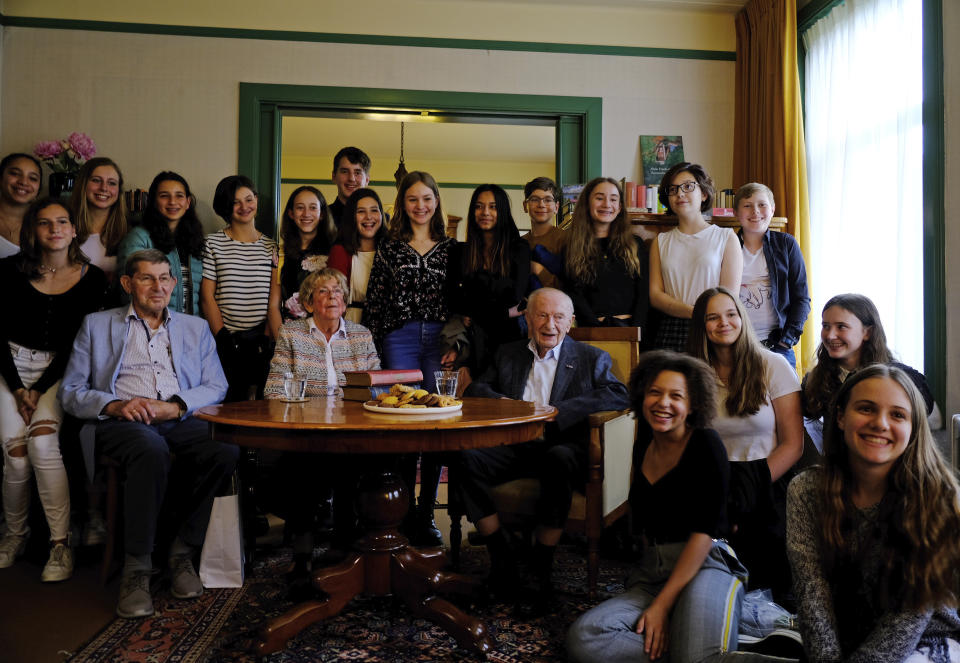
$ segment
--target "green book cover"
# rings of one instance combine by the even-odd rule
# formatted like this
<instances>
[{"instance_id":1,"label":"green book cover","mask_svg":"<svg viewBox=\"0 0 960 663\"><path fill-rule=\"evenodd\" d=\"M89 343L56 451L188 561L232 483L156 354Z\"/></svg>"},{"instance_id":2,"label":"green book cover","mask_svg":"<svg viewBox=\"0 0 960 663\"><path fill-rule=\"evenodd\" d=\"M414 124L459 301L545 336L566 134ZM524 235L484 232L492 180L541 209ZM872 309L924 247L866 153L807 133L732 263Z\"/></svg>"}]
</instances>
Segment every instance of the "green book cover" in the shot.
<instances>
[{"instance_id":1,"label":"green book cover","mask_svg":"<svg viewBox=\"0 0 960 663\"><path fill-rule=\"evenodd\" d=\"M640 136L640 144L644 182L645 186L659 186L663 175L674 165L684 161L682 136L669 136L657 135L655 136Z\"/></svg>"}]
</instances>

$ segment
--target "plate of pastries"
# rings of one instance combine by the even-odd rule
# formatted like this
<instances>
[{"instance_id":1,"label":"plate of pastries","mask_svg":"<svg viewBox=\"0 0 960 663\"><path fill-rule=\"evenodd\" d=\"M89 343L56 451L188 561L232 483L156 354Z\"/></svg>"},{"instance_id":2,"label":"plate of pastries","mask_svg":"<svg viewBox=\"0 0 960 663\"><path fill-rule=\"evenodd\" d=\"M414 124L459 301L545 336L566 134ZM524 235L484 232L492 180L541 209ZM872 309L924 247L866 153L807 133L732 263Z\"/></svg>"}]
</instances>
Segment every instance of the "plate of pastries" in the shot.
<instances>
[{"instance_id":1,"label":"plate of pastries","mask_svg":"<svg viewBox=\"0 0 960 663\"><path fill-rule=\"evenodd\" d=\"M397 415L431 415L457 412L461 410L463 402L450 396L443 396L402 384L394 384L389 391L381 393L376 400L367 401L363 403L364 409L373 412Z\"/></svg>"}]
</instances>

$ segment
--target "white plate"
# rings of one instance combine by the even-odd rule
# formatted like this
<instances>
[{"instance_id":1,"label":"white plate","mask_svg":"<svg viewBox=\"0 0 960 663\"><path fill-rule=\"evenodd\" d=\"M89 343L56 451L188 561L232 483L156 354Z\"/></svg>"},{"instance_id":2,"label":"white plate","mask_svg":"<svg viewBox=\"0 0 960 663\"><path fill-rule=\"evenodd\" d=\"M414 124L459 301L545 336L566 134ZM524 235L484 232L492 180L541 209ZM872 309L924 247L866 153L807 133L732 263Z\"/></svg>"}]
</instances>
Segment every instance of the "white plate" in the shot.
<instances>
[{"instance_id":1,"label":"white plate","mask_svg":"<svg viewBox=\"0 0 960 663\"><path fill-rule=\"evenodd\" d=\"M382 407L377 404L377 401L369 401L363 403L363 409L376 413L396 415L428 415L445 414L459 412L462 408L462 400L455 405L444 407L410 408L402 408Z\"/></svg>"}]
</instances>

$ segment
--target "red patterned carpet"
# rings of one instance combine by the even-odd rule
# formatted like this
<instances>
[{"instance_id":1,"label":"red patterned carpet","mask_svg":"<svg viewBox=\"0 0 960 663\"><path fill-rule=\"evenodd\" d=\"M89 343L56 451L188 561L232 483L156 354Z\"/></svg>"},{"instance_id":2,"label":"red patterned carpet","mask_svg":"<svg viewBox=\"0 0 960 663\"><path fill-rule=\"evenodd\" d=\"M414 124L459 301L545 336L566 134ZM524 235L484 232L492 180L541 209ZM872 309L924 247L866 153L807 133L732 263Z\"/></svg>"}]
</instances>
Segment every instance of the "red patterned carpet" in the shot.
<instances>
[{"instance_id":1,"label":"red patterned carpet","mask_svg":"<svg viewBox=\"0 0 960 663\"><path fill-rule=\"evenodd\" d=\"M156 593L157 615L147 620L115 620L70 659L71 663L137 663L254 662L258 659L248 651L257 627L265 619L281 614L293 604L288 599L283 573L290 565L289 549L280 549L264 554L255 565L242 590L208 590L196 601L180 601L170 597L168 588L160 587ZM434 661L477 661L477 656L460 648L443 630L426 621L413 618L401 604L389 598L359 598L350 603L340 615L311 626L289 642L287 649L271 656L266 660L287 663L339 661L385 662ZM583 611L595 603L587 600L585 555L577 548L564 546L558 553L554 577L558 593L555 614L526 622L514 618L508 605L469 606L457 598L453 601L483 619L495 637L496 650L487 656L489 661L504 663L564 660L563 641L568 626ZM604 560L601 567L600 599L623 591L624 564ZM482 576L486 568L486 551L464 546L462 558L465 572Z\"/></svg>"}]
</instances>

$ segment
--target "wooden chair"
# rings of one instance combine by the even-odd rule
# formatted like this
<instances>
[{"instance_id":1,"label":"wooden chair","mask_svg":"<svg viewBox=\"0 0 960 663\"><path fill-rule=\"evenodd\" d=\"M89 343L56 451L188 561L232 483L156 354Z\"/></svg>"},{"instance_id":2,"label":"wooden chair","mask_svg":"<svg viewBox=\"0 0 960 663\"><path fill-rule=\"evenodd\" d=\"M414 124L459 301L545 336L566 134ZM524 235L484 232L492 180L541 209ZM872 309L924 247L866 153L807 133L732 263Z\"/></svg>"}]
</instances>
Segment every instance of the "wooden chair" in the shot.
<instances>
[{"instance_id":1,"label":"wooden chair","mask_svg":"<svg viewBox=\"0 0 960 663\"><path fill-rule=\"evenodd\" d=\"M588 546L588 590L591 598L595 598L599 569L599 542L602 531L627 513L633 448L636 432L636 422L628 410L598 412L589 416L588 465L587 482L583 492L575 492L565 527L565 531L587 537ZM626 328L575 328L570 331L571 338L606 350L613 360L613 373L626 385L639 357L640 328ZM492 496L502 523L508 527L529 524L535 518L535 507L539 494L539 482L531 477L500 484L493 489ZM459 518L451 517L451 557L456 565L459 556L460 532Z\"/></svg>"}]
</instances>

